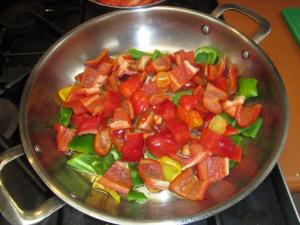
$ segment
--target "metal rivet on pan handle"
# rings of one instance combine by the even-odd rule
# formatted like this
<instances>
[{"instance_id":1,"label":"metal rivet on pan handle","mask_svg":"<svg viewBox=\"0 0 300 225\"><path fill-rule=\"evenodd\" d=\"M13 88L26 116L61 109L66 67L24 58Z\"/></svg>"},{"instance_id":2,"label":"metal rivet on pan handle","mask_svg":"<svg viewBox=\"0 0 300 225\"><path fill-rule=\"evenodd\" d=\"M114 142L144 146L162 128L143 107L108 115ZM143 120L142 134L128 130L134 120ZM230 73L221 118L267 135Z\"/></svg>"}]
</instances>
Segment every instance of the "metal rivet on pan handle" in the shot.
<instances>
[{"instance_id":1,"label":"metal rivet on pan handle","mask_svg":"<svg viewBox=\"0 0 300 225\"><path fill-rule=\"evenodd\" d=\"M253 41L258 44L270 33L271 29L270 23L264 18L259 15L255 12L249 9L244 7L237 4L225 4L219 6L215 9L213 11L211 14L213 17L219 18L222 14L223 15L225 11L231 10L236 11L245 15L249 17L255 21L259 24L259 29L258 31L252 38Z\"/></svg>"}]
</instances>

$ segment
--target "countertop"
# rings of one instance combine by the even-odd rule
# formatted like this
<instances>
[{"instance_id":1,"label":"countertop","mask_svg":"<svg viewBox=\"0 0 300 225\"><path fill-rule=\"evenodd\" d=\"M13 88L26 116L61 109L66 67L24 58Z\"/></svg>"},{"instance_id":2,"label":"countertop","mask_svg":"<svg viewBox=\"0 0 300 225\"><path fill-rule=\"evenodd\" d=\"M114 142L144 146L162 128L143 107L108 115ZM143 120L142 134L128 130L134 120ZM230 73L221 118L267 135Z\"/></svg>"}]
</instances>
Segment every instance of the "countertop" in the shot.
<instances>
[{"instance_id":1,"label":"countertop","mask_svg":"<svg viewBox=\"0 0 300 225\"><path fill-rule=\"evenodd\" d=\"M300 139L300 67L300 50L293 38L281 14L282 9L288 7L300 7L300 0L267 0L263 1L257 0L219 0L219 4L230 3L237 3L255 11L270 22L272 29L271 33L260 43L261 48L267 53L279 72L284 82L287 92L289 101L290 119L287 141L283 152L280 158L279 164L282 169L286 180L291 192L300 192ZM225 20L231 25L249 36L251 36L257 28L256 24L248 18L236 12L225 13Z\"/></svg>"}]
</instances>

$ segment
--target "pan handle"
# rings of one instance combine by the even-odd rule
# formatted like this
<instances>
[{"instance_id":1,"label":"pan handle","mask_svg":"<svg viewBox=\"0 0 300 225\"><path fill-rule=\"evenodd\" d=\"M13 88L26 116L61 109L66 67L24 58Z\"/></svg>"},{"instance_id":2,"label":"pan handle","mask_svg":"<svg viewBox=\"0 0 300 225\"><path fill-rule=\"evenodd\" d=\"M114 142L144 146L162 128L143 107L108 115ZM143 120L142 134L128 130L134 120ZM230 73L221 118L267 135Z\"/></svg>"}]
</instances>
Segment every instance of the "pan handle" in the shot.
<instances>
[{"instance_id":1,"label":"pan handle","mask_svg":"<svg viewBox=\"0 0 300 225\"><path fill-rule=\"evenodd\" d=\"M270 33L271 29L270 23L264 18L259 15L255 12L243 6L236 4L223 4L225 5L221 5L214 9L212 13L210 14L214 17L219 18L225 11L232 10L237 11L249 17L258 23L260 27L258 31L252 38L254 42L258 44Z\"/></svg>"},{"instance_id":2,"label":"pan handle","mask_svg":"<svg viewBox=\"0 0 300 225\"><path fill-rule=\"evenodd\" d=\"M37 208L33 210L27 211L20 208L11 196L5 186L3 182L2 175L2 171L6 164L23 155L24 153L22 146L18 145L0 154L0 203L1 201L0 207L0 211L5 218L10 223L14 225L25 225L34 224L44 219L62 207L65 203L57 197L55 196L47 200Z\"/></svg>"}]
</instances>

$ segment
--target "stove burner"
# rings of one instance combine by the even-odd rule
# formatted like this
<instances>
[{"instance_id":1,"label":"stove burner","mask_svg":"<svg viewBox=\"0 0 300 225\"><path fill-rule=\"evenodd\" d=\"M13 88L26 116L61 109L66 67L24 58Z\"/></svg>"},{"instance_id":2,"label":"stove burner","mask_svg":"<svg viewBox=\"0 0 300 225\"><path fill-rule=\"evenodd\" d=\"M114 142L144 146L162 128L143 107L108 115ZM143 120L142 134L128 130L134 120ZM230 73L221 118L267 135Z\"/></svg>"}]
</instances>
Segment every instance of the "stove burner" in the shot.
<instances>
[{"instance_id":1,"label":"stove burner","mask_svg":"<svg viewBox=\"0 0 300 225\"><path fill-rule=\"evenodd\" d=\"M15 105L11 102L5 99L1 98L0 99L0 136L1 134L4 138L9 139L12 135L16 129L18 124L18 111Z\"/></svg>"},{"instance_id":2,"label":"stove burner","mask_svg":"<svg viewBox=\"0 0 300 225\"><path fill-rule=\"evenodd\" d=\"M34 12L42 16L44 8L42 4L43 3L41 3L37 1L20 1L3 10L0 14L0 24L7 28L7 29L13 33L26 33L35 30L36 26L36 19L32 13L30 12Z\"/></svg>"}]
</instances>

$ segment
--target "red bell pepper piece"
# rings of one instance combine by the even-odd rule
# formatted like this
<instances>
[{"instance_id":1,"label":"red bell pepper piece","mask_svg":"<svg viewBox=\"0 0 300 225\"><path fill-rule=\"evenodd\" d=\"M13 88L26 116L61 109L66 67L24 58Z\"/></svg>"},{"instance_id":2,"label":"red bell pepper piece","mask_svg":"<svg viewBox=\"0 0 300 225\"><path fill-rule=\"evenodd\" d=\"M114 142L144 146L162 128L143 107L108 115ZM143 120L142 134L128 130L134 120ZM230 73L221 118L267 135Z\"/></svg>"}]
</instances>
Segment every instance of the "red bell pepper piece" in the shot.
<instances>
[{"instance_id":1,"label":"red bell pepper piece","mask_svg":"<svg viewBox=\"0 0 300 225\"><path fill-rule=\"evenodd\" d=\"M92 67L96 68L96 67L109 58L109 51L106 47L105 49L103 49L99 55L94 59L89 60L84 63L85 66Z\"/></svg>"},{"instance_id":2,"label":"red bell pepper piece","mask_svg":"<svg viewBox=\"0 0 300 225\"><path fill-rule=\"evenodd\" d=\"M166 126L170 132L171 132L174 137L175 140L179 146L181 146L188 143L191 139L191 138L187 125L183 122L177 119L166 120Z\"/></svg>"},{"instance_id":3,"label":"red bell pepper piece","mask_svg":"<svg viewBox=\"0 0 300 225\"><path fill-rule=\"evenodd\" d=\"M176 119L177 115L177 111L175 106L170 100L166 100L166 101L160 103L154 106L153 107L154 112L159 115L162 116L165 121L173 119Z\"/></svg>"},{"instance_id":4,"label":"red bell pepper piece","mask_svg":"<svg viewBox=\"0 0 300 225\"><path fill-rule=\"evenodd\" d=\"M125 135L124 145L121 152L122 152L122 160L130 162L135 162L142 158L143 156L144 141L143 137L143 133L129 133Z\"/></svg>"},{"instance_id":5,"label":"red bell pepper piece","mask_svg":"<svg viewBox=\"0 0 300 225\"><path fill-rule=\"evenodd\" d=\"M83 123L87 120L91 118L92 117L94 117L89 113L82 113L84 114L76 115L74 114L72 115L70 120L72 125L73 125L77 128Z\"/></svg>"},{"instance_id":6,"label":"red bell pepper piece","mask_svg":"<svg viewBox=\"0 0 300 225\"><path fill-rule=\"evenodd\" d=\"M82 76L81 77L80 82L80 86L86 88L94 87L98 87L104 84L106 81L108 77L106 74L102 74L96 70L88 67L86 67Z\"/></svg>"},{"instance_id":7,"label":"red bell pepper piece","mask_svg":"<svg viewBox=\"0 0 300 225\"><path fill-rule=\"evenodd\" d=\"M104 128L106 129L98 129L98 130L95 136L94 143L94 148L96 153L102 156L106 156L108 153L110 149L111 145L111 140L110 129L108 128Z\"/></svg>"},{"instance_id":8,"label":"red bell pepper piece","mask_svg":"<svg viewBox=\"0 0 300 225\"><path fill-rule=\"evenodd\" d=\"M141 91L136 91L131 98L131 103L132 103L135 115L138 115L147 110L150 104L149 100L149 96L143 92Z\"/></svg>"},{"instance_id":9,"label":"red bell pepper piece","mask_svg":"<svg viewBox=\"0 0 300 225\"><path fill-rule=\"evenodd\" d=\"M56 149L60 152L67 152L69 149L69 144L73 137L75 136L76 132L73 130L63 126L57 123L54 126L54 128L57 133L56 139L57 147Z\"/></svg>"},{"instance_id":10,"label":"red bell pepper piece","mask_svg":"<svg viewBox=\"0 0 300 225\"><path fill-rule=\"evenodd\" d=\"M130 77L130 78L122 83L121 82L120 89L120 90L123 96L127 98L130 98L133 94L136 91L141 87L142 83L139 77L135 75L135 76Z\"/></svg>"},{"instance_id":11,"label":"red bell pepper piece","mask_svg":"<svg viewBox=\"0 0 300 225\"><path fill-rule=\"evenodd\" d=\"M200 142L204 150L209 151L214 154L222 157L226 157L230 159L235 161L240 162L242 155L242 148L234 143L229 137L221 135L209 130L208 128L204 128L201 134L200 138Z\"/></svg>"},{"instance_id":12,"label":"red bell pepper piece","mask_svg":"<svg viewBox=\"0 0 300 225\"><path fill-rule=\"evenodd\" d=\"M197 96L191 95L185 95L181 97L179 101L179 105L183 107L187 110L192 110L197 105L199 101Z\"/></svg>"},{"instance_id":13,"label":"red bell pepper piece","mask_svg":"<svg viewBox=\"0 0 300 225\"><path fill-rule=\"evenodd\" d=\"M257 118L260 113L262 106L261 104L254 104L256 105L246 106L240 105L237 107L236 116L236 121L239 127L240 126L242 128L248 127L249 126L256 121Z\"/></svg>"},{"instance_id":14,"label":"red bell pepper piece","mask_svg":"<svg viewBox=\"0 0 300 225\"><path fill-rule=\"evenodd\" d=\"M108 91L106 98L106 99L103 104L101 104L102 109L99 112L99 114L104 114L106 116L111 116L114 112L116 108L120 106L121 102L121 96L119 92L112 91Z\"/></svg>"},{"instance_id":15,"label":"red bell pepper piece","mask_svg":"<svg viewBox=\"0 0 300 225\"><path fill-rule=\"evenodd\" d=\"M93 116L87 119L82 123L80 125L77 130L77 135L89 134L97 134L97 131L100 124L102 118L98 116L97 117Z\"/></svg>"},{"instance_id":16,"label":"red bell pepper piece","mask_svg":"<svg viewBox=\"0 0 300 225\"><path fill-rule=\"evenodd\" d=\"M164 130L164 131L159 132L149 137L148 137L146 142L149 149L151 153L157 157L161 157L165 155L169 155L176 154L178 147L178 146L173 136L168 130Z\"/></svg>"}]
</instances>

